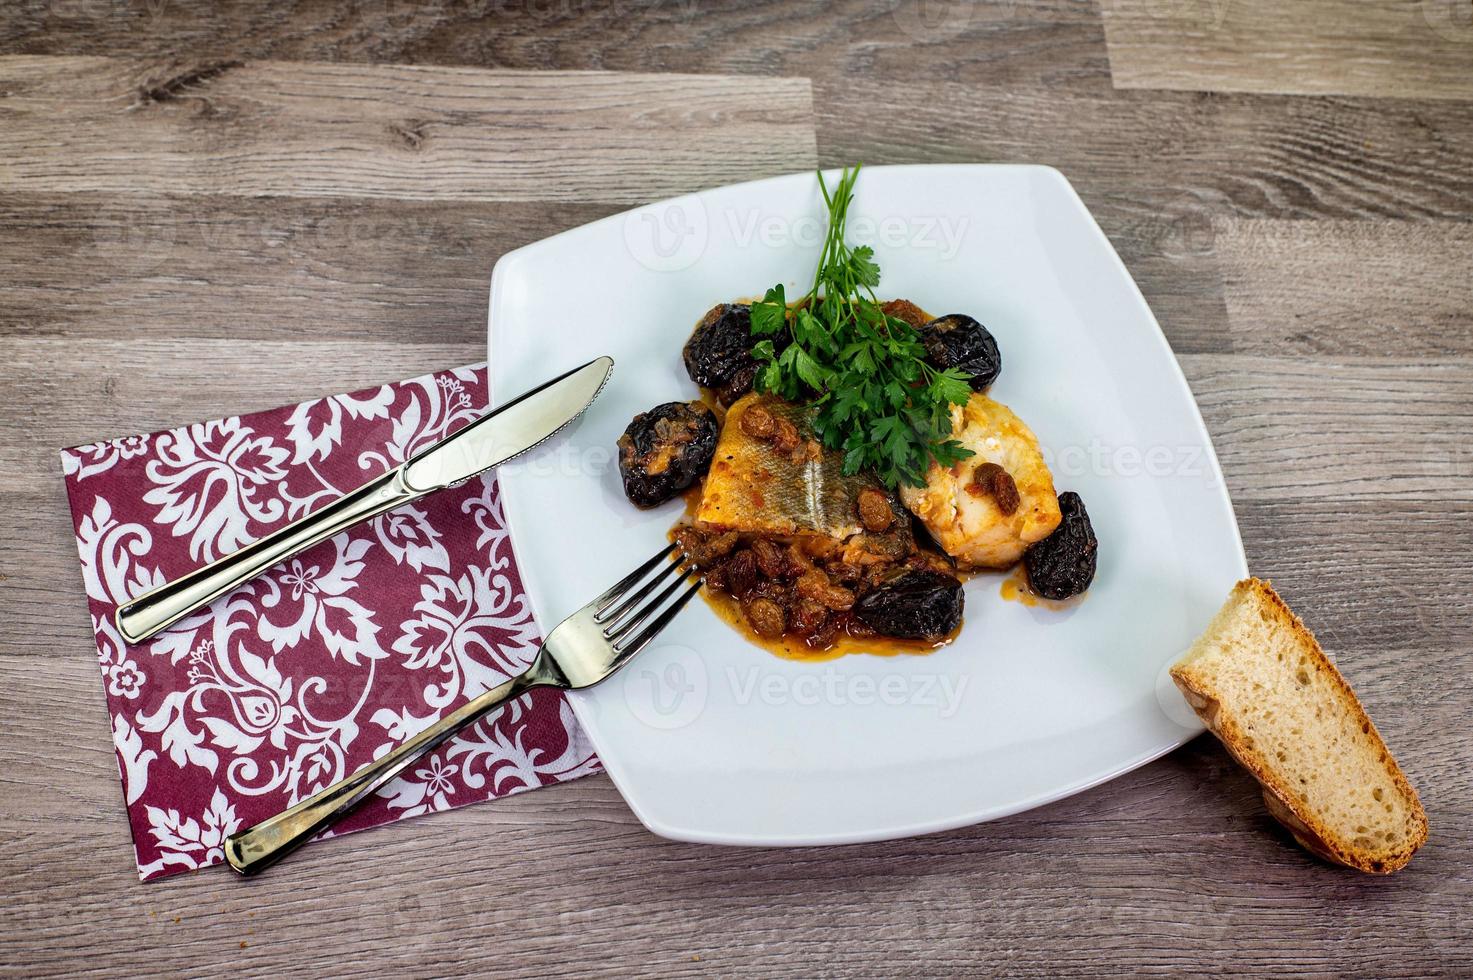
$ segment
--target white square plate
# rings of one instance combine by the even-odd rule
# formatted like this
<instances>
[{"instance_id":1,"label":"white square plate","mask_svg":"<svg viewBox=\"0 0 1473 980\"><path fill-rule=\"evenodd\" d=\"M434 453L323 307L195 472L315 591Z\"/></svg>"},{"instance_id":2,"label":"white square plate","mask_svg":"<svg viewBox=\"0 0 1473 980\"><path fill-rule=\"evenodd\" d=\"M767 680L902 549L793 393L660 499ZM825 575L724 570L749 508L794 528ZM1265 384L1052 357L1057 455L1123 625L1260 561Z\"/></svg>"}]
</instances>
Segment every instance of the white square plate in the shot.
<instances>
[{"instance_id":1,"label":"white square plate","mask_svg":"<svg viewBox=\"0 0 1473 980\"><path fill-rule=\"evenodd\" d=\"M649 649L607 683L572 697L575 710L620 791L648 828L670 838L727 844L812 845L894 838L960 826L1025 810L1117 776L1176 747L1202 730L1164 674L1247 570L1234 515L1201 417L1167 342L1129 274L1064 176L1047 166L868 167L859 175L849 240L873 244L883 274L881 298L904 297L935 313L967 312L991 328L1003 353L1003 371L991 394L1029 422L1047 451L1059 490L1076 489L1087 503L1101 546L1097 578L1081 604L1061 612L1002 599L1000 575L980 575L968 583L964 626L957 642L925 657L854 655L819 663L785 661L747 642L697 601ZM490 360L495 397L503 398L602 353L617 359L613 380L585 417L554 445L500 472L507 519L537 620L546 630L655 550L681 512L680 500L644 513L624 499L614 459L614 443L632 416L661 402L696 398L679 354L694 324L714 303L756 296L779 281L796 297L811 285L825 213L814 175L806 173L707 191L597 221L505 255L493 270L490 307Z\"/></svg>"}]
</instances>

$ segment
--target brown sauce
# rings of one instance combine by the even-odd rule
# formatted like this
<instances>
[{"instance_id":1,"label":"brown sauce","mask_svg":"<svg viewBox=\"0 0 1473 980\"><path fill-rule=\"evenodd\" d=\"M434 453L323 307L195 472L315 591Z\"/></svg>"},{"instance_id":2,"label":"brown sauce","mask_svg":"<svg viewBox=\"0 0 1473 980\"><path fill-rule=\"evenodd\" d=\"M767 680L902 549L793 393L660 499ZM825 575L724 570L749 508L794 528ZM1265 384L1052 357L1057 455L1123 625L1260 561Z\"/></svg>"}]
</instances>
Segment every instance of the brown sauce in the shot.
<instances>
[{"instance_id":1,"label":"brown sauce","mask_svg":"<svg viewBox=\"0 0 1473 980\"><path fill-rule=\"evenodd\" d=\"M727 593L703 587L700 591L701 597L717 616L750 642L781 658L809 662L822 662L853 654L868 654L880 656L926 655L953 643L965 624L965 619L951 635L933 641L908 640L877 635L853 635L844 631L825 647L813 647L801 636L788 634L776 639L763 638L753 630L742 612L739 600ZM670 528L668 536L673 542L677 529L693 522L702 497L702 484L698 483L683 492L684 517ZM969 573L959 570L956 575L964 581L970 577Z\"/></svg>"},{"instance_id":2,"label":"brown sauce","mask_svg":"<svg viewBox=\"0 0 1473 980\"><path fill-rule=\"evenodd\" d=\"M1000 588L1000 596L1005 600L1018 602L1029 607L1035 607L1041 602L1047 601L1033 593L1028 584L1024 566L1020 563L1002 580Z\"/></svg>"},{"instance_id":3,"label":"brown sauce","mask_svg":"<svg viewBox=\"0 0 1473 980\"><path fill-rule=\"evenodd\" d=\"M1082 602L1088 591L1067 600L1054 600L1043 597L1033 592L1028 582L1026 568L1020 561L1002 581L999 590L1000 597L1008 601L1015 601L1027 607L1039 607L1059 611L1070 609Z\"/></svg>"},{"instance_id":4,"label":"brown sauce","mask_svg":"<svg viewBox=\"0 0 1473 980\"><path fill-rule=\"evenodd\" d=\"M702 588L701 595L713 612L750 642L781 658L809 662L822 662L853 654L868 654L880 656L925 655L953 643L962 627L948 636L936 641L915 641L875 635L861 636L841 634L828 647L818 648L811 646L801 637L791 634L775 639L762 638L752 630L743 615L738 600L726 593Z\"/></svg>"}]
</instances>

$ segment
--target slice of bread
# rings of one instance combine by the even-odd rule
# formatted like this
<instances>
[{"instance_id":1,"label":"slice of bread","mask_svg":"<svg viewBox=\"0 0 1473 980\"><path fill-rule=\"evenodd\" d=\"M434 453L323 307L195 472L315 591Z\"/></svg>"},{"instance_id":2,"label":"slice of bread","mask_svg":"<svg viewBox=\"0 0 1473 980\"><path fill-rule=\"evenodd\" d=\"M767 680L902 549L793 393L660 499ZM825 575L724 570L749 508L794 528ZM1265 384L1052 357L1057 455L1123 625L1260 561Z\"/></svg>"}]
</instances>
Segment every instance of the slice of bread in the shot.
<instances>
[{"instance_id":1,"label":"slice of bread","mask_svg":"<svg viewBox=\"0 0 1473 980\"><path fill-rule=\"evenodd\" d=\"M1367 872L1387 874L1403 868L1427 837L1428 823L1419 799L1345 679L1325 655L1316 640L1266 581L1247 579L1239 582L1205 632L1171 671L1172 678L1205 724L1261 783L1266 807L1306 848L1325 859Z\"/></svg>"}]
</instances>

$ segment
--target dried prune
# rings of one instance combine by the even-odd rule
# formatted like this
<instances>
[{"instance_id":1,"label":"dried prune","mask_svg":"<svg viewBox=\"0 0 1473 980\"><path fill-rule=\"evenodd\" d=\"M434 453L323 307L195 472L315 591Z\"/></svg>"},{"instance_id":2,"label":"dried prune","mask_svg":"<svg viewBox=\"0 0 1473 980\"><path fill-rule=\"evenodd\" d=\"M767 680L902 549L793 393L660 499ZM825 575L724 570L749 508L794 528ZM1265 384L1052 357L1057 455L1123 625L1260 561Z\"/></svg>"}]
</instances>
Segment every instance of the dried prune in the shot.
<instances>
[{"instance_id":1,"label":"dried prune","mask_svg":"<svg viewBox=\"0 0 1473 980\"><path fill-rule=\"evenodd\" d=\"M1028 548L1024 560L1030 588L1039 595L1049 599L1062 600L1081 593L1089 587L1096 572L1098 542L1083 502L1076 492L1069 491L1059 495L1058 501L1062 517L1060 524L1051 534Z\"/></svg>"},{"instance_id":2,"label":"dried prune","mask_svg":"<svg viewBox=\"0 0 1473 980\"><path fill-rule=\"evenodd\" d=\"M635 417L618 441L618 464L626 496L639 507L653 507L670 499L689 487L708 470L714 453L718 430L716 418L709 408L697 401L688 403L675 402L665 403Z\"/></svg>"},{"instance_id":3,"label":"dried prune","mask_svg":"<svg viewBox=\"0 0 1473 980\"><path fill-rule=\"evenodd\" d=\"M964 314L952 314L932 320L918 329L930 363L939 368L956 368L970 374L969 385L975 391L986 391L1000 374L1002 363L1000 351L993 335L975 319Z\"/></svg>"},{"instance_id":4,"label":"dried prune","mask_svg":"<svg viewBox=\"0 0 1473 980\"><path fill-rule=\"evenodd\" d=\"M729 407L740 398L753 390L758 366L754 359L753 363L741 367L730 381L716 389L717 400L724 407Z\"/></svg>"},{"instance_id":5,"label":"dried prune","mask_svg":"<svg viewBox=\"0 0 1473 980\"><path fill-rule=\"evenodd\" d=\"M727 405L751 391L758 364L751 351L759 339L751 335L751 308L745 304L718 304L701 319L683 350L683 361L689 376L696 384L716 390L722 404ZM775 350L782 350L791 339L786 330L771 336Z\"/></svg>"},{"instance_id":6,"label":"dried prune","mask_svg":"<svg viewBox=\"0 0 1473 980\"><path fill-rule=\"evenodd\" d=\"M930 640L939 639L955 631L961 622L964 606L963 584L955 577L941 572L925 570L906 570L865 592L855 603L852 611L858 620L878 633L897 638Z\"/></svg>"}]
</instances>

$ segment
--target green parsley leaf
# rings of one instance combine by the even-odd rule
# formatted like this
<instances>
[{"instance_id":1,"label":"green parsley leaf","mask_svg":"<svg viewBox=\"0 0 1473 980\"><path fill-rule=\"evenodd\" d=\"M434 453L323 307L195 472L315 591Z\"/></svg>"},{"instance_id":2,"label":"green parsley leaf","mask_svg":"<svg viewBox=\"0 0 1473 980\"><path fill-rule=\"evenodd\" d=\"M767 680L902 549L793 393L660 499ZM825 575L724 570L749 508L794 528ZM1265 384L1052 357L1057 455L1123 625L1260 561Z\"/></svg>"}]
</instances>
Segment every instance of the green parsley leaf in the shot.
<instances>
[{"instance_id":1,"label":"green parsley leaf","mask_svg":"<svg viewBox=\"0 0 1473 980\"><path fill-rule=\"evenodd\" d=\"M768 289L762 301L751 305L751 332L758 335L776 334L786 326L787 316L787 308L784 287L781 283Z\"/></svg>"},{"instance_id":2,"label":"green parsley leaf","mask_svg":"<svg viewBox=\"0 0 1473 980\"><path fill-rule=\"evenodd\" d=\"M760 367L755 387L791 401L809 396L818 409L814 426L825 447L843 451L844 473L872 472L889 485L924 485L926 471L932 462L947 467L973 454L951 437L950 406L965 403L971 395L966 373L953 369L939 370L927 363L918 333L905 322L885 314L874 293L880 282L880 270L870 246L851 248L844 241L845 225L859 168L844 170L832 190L819 173L819 183L830 221L811 291L790 309L782 285L773 286L752 309L752 334L767 337L753 348ZM778 354L773 336L788 330L788 345Z\"/></svg>"},{"instance_id":3,"label":"green parsley leaf","mask_svg":"<svg viewBox=\"0 0 1473 980\"><path fill-rule=\"evenodd\" d=\"M880 282L880 269L873 259L874 252L870 246L862 246L853 250L850 255L849 262L856 284L873 289L878 287Z\"/></svg>"}]
</instances>

